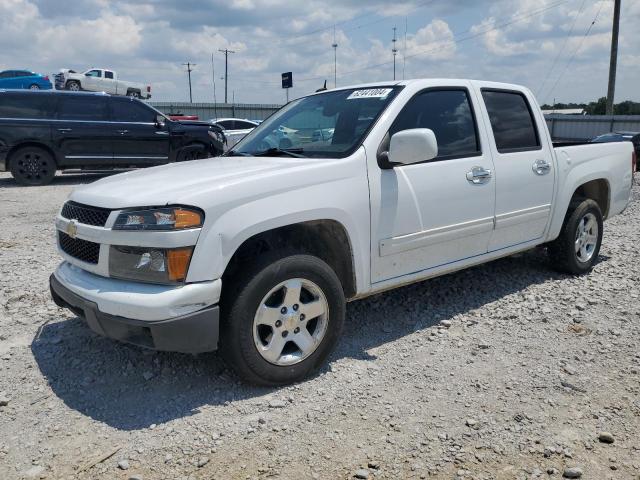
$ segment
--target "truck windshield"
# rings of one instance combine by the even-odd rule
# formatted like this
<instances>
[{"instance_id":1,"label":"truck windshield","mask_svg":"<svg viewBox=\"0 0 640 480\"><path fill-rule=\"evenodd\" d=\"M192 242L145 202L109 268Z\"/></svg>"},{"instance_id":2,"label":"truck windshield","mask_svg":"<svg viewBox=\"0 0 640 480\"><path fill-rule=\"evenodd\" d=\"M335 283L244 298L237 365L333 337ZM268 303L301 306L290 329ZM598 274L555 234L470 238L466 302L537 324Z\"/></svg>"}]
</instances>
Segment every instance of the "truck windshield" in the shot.
<instances>
[{"instance_id":1,"label":"truck windshield","mask_svg":"<svg viewBox=\"0 0 640 480\"><path fill-rule=\"evenodd\" d=\"M386 107L397 94L401 87L368 87L364 88L331 91L302 98L291 102L276 112L257 127L230 151L228 155L267 155L272 156L342 158L351 154L360 144L366 134Z\"/></svg>"}]
</instances>

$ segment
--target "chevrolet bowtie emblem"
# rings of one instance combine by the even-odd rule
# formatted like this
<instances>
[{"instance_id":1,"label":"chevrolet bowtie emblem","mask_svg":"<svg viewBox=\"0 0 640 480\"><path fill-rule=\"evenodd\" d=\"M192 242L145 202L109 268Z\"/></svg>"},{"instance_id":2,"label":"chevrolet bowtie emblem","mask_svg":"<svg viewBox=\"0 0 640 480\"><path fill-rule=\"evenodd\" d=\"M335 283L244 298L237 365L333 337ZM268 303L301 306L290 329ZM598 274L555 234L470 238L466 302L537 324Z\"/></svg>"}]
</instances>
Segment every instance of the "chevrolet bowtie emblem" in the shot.
<instances>
[{"instance_id":1,"label":"chevrolet bowtie emblem","mask_svg":"<svg viewBox=\"0 0 640 480\"><path fill-rule=\"evenodd\" d=\"M77 222L76 220L72 220L67 224L66 229L66 233L72 238L76 238L77 232Z\"/></svg>"}]
</instances>

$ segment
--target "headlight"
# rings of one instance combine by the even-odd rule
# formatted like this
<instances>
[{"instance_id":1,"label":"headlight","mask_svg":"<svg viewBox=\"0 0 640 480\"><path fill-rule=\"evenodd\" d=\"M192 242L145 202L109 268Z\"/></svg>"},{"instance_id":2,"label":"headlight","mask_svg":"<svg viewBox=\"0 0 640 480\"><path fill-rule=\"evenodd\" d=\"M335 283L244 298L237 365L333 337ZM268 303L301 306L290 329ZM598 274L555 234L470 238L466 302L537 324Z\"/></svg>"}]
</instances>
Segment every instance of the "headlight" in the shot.
<instances>
[{"instance_id":1,"label":"headlight","mask_svg":"<svg viewBox=\"0 0 640 480\"><path fill-rule=\"evenodd\" d=\"M225 142L225 138L224 135L216 130L208 130L208 135L212 138L219 142L223 143Z\"/></svg>"},{"instance_id":2,"label":"headlight","mask_svg":"<svg viewBox=\"0 0 640 480\"><path fill-rule=\"evenodd\" d=\"M109 256L109 276L117 278L151 283L172 284L181 283L185 281L192 253L194 247L188 247L172 249L163 249L152 247L137 247L111 246Z\"/></svg>"},{"instance_id":3,"label":"headlight","mask_svg":"<svg viewBox=\"0 0 640 480\"><path fill-rule=\"evenodd\" d=\"M114 230L159 230L163 231L172 230L176 230L201 227L203 220L203 214L198 210L181 207L168 207L164 208L144 209L132 211L124 211L119 214L113 227Z\"/></svg>"}]
</instances>

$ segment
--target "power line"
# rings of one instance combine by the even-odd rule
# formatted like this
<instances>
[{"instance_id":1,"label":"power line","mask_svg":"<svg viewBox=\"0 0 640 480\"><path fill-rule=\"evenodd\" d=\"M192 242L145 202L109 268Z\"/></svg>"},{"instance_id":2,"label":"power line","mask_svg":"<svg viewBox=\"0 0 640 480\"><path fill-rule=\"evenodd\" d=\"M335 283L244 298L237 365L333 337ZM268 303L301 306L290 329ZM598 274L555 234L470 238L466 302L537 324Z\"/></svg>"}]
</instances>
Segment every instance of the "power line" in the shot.
<instances>
[{"instance_id":1,"label":"power line","mask_svg":"<svg viewBox=\"0 0 640 480\"><path fill-rule=\"evenodd\" d=\"M575 57L581 48L586 38L587 38L596 22L603 6L605 2L601 2L598 10L593 20L586 31L573 53L568 60L564 68L549 91L549 92L545 98L548 98L554 91L561 78L562 78Z\"/></svg>"},{"instance_id":2,"label":"power line","mask_svg":"<svg viewBox=\"0 0 640 480\"><path fill-rule=\"evenodd\" d=\"M532 17L542 14L561 5L569 2L571 0L562 0L541 9L533 10L525 14L518 16L511 20L498 24L479 32L457 39L455 37L471 31L473 27L457 34L454 37L454 43L457 44L482 36L492 31L500 30L502 28ZM388 65L392 61L386 61L380 63L370 64L363 67L345 72L340 76L342 77L365 70ZM412 58L434 52L440 50L441 46L436 47L414 53L410 55L406 55L405 58ZM317 80L323 77L309 77L296 80L299 82Z\"/></svg>"},{"instance_id":3,"label":"power line","mask_svg":"<svg viewBox=\"0 0 640 480\"><path fill-rule=\"evenodd\" d=\"M587 0L582 0L580 7L565 38L563 43L552 63L551 67L537 91L536 96L540 96L543 90L546 83L552 74L559 59L561 55L562 55L570 37L573 32L574 28Z\"/></svg>"}]
</instances>

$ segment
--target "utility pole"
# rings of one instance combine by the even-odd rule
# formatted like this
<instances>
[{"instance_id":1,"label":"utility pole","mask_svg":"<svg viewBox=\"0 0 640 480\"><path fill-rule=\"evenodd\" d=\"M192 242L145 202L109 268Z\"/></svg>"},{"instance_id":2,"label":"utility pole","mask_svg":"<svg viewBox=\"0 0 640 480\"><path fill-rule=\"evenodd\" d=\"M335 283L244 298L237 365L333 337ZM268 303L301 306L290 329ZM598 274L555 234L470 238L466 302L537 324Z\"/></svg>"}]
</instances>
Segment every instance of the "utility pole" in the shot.
<instances>
[{"instance_id":1,"label":"utility pole","mask_svg":"<svg viewBox=\"0 0 640 480\"><path fill-rule=\"evenodd\" d=\"M335 24L333 30L333 34L334 40L332 46L334 50L334 88L337 87L337 49L338 45L336 41L336 33Z\"/></svg>"},{"instance_id":2,"label":"utility pole","mask_svg":"<svg viewBox=\"0 0 640 480\"><path fill-rule=\"evenodd\" d=\"M187 65L187 69L189 86L190 103L193 103L192 98L192 90L191 77L191 73L196 64L195 64L189 62L181 64L186 67Z\"/></svg>"},{"instance_id":3,"label":"utility pole","mask_svg":"<svg viewBox=\"0 0 640 480\"><path fill-rule=\"evenodd\" d=\"M396 80L396 57L398 50L396 47L396 40L397 42L396 33L396 28L394 25L393 30L392 48L393 60L393 80Z\"/></svg>"},{"instance_id":4,"label":"utility pole","mask_svg":"<svg viewBox=\"0 0 640 480\"><path fill-rule=\"evenodd\" d=\"M614 115L614 105L615 87L617 63L618 43L621 0L614 0L614 10L612 32L612 36L610 60L609 75L607 96L606 103L606 115Z\"/></svg>"},{"instance_id":5,"label":"utility pole","mask_svg":"<svg viewBox=\"0 0 640 480\"><path fill-rule=\"evenodd\" d=\"M228 90L228 56L230 53L232 54L236 52L226 49L219 49L219 51L225 54L225 104L228 103L228 98L227 94Z\"/></svg>"}]
</instances>

